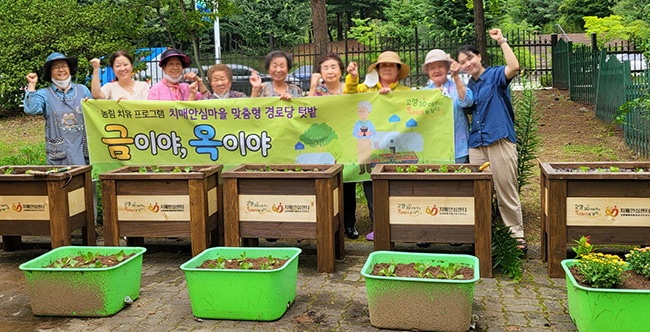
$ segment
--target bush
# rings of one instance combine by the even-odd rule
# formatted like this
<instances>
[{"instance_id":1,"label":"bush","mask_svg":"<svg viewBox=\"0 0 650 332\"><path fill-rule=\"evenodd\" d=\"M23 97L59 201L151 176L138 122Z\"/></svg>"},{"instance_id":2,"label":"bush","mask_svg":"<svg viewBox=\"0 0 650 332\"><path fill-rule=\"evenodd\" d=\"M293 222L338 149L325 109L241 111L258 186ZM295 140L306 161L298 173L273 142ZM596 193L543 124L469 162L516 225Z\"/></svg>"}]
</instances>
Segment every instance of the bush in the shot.
<instances>
[{"instance_id":1,"label":"bush","mask_svg":"<svg viewBox=\"0 0 650 332\"><path fill-rule=\"evenodd\" d=\"M635 248L630 251L630 253L626 254L626 261L630 266L636 273L644 276L645 278L650 279L650 247L643 248Z\"/></svg>"}]
</instances>

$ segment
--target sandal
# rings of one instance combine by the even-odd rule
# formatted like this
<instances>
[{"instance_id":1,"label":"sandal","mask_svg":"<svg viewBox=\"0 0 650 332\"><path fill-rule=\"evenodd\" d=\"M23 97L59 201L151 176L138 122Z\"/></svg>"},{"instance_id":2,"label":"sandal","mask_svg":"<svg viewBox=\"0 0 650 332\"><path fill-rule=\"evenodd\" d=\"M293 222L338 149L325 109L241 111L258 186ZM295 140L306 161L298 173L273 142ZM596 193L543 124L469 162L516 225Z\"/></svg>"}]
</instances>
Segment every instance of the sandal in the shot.
<instances>
[{"instance_id":1,"label":"sandal","mask_svg":"<svg viewBox=\"0 0 650 332\"><path fill-rule=\"evenodd\" d=\"M517 249L521 250L524 255L526 254L528 250L528 246L526 240L523 238L518 238L514 239L517 241Z\"/></svg>"}]
</instances>

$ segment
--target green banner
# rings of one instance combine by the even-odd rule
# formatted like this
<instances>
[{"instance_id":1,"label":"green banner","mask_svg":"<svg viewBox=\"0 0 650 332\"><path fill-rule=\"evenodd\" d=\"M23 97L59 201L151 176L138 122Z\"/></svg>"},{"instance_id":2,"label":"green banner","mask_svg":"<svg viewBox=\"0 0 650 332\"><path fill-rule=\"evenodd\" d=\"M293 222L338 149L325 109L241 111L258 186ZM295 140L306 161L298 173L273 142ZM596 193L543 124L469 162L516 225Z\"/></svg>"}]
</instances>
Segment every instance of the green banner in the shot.
<instances>
[{"instance_id":1,"label":"green banner","mask_svg":"<svg viewBox=\"0 0 650 332\"><path fill-rule=\"evenodd\" d=\"M454 163L453 102L438 89L397 92L382 95L373 93L307 98L294 98L290 103L276 98L250 98L183 102L171 101L131 101L87 100L83 104L93 174L99 174L124 165L145 165L223 164L225 170L243 164L344 164L344 177L346 182L369 179L370 168L379 163L412 163L445 164Z\"/></svg>"}]
</instances>

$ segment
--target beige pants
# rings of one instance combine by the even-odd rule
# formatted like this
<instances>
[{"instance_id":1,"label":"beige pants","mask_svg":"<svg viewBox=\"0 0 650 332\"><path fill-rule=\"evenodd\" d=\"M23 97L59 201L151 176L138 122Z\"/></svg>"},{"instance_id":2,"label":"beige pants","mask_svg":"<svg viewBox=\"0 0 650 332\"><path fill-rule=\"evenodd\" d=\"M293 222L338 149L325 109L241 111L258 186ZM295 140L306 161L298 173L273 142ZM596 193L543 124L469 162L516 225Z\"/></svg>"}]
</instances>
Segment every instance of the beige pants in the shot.
<instances>
[{"instance_id":1,"label":"beige pants","mask_svg":"<svg viewBox=\"0 0 650 332\"><path fill-rule=\"evenodd\" d=\"M483 146L476 148L470 148L469 155L471 164L482 164L489 161L494 183L499 211L506 226L510 227L513 238L524 238L524 232L521 205L518 192L517 175L517 153L515 144L504 138L488 146Z\"/></svg>"}]
</instances>

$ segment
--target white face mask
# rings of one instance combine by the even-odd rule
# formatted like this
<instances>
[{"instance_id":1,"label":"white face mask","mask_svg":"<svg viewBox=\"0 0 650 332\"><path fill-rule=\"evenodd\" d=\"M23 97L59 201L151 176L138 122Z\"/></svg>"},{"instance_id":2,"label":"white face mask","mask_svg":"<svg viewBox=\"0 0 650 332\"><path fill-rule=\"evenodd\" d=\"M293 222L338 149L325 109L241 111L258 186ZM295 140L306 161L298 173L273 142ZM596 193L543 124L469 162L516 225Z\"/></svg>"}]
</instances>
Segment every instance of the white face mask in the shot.
<instances>
[{"instance_id":1,"label":"white face mask","mask_svg":"<svg viewBox=\"0 0 650 332\"><path fill-rule=\"evenodd\" d=\"M174 78L165 73L164 76L164 77L168 82L173 83L177 83L182 79L182 75L178 76L179 77Z\"/></svg>"},{"instance_id":2,"label":"white face mask","mask_svg":"<svg viewBox=\"0 0 650 332\"><path fill-rule=\"evenodd\" d=\"M68 88L71 82L71 78L70 75L67 79L63 80L57 80L53 78L51 78L52 83L54 84L61 89L66 90L64 89Z\"/></svg>"}]
</instances>

